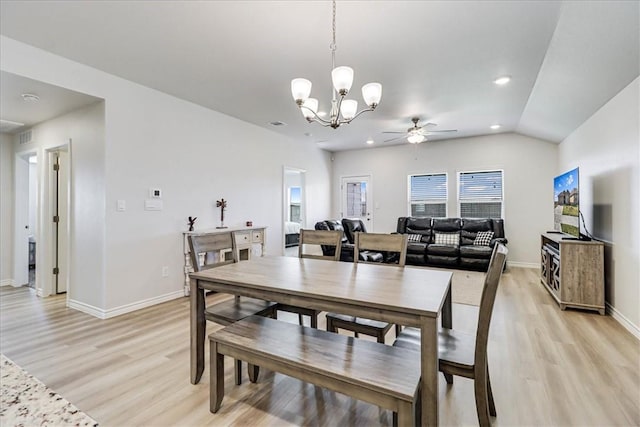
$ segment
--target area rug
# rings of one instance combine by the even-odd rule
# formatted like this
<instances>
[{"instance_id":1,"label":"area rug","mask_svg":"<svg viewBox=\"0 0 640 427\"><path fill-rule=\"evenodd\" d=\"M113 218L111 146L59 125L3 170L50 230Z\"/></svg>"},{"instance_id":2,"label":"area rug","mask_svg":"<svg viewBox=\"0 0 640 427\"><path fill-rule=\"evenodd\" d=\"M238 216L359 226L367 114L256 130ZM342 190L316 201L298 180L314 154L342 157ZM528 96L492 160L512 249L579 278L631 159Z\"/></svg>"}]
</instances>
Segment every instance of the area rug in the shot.
<instances>
[{"instance_id":1,"label":"area rug","mask_svg":"<svg viewBox=\"0 0 640 427\"><path fill-rule=\"evenodd\" d=\"M0 427L22 426L98 426L97 422L74 406L68 401L0 353Z\"/></svg>"},{"instance_id":2,"label":"area rug","mask_svg":"<svg viewBox=\"0 0 640 427\"><path fill-rule=\"evenodd\" d=\"M479 306L481 298L482 290L486 273L482 272L468 271L454 271L452 281L452 300L454 303Z\"/></svg>"}]
</instances>

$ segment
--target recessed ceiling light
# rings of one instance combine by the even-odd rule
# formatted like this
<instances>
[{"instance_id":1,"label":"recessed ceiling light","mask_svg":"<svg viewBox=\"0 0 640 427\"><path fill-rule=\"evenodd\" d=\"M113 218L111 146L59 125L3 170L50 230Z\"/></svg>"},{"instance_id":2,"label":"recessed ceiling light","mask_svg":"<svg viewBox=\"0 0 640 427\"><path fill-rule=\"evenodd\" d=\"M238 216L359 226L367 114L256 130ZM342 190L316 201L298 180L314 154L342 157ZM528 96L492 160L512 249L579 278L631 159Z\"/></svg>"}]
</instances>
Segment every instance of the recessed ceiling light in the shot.
<instances>
[{"instance_id":1,"label":"recessed ceiling light","mask_svg":"<svg viewBox=\"0 0 640 427\"><path fill-rule=\"evenodd\" d=\"M34 94L26 93L25 93L21 95L24 101L31 102L36 102L40 100L39 96Z\"/></svg>"},{"instance_id":2,"label":"recessed ceiling light","mask_svg":"<svg viewBox=\"0 0 640 427\"><path fill-rule=\"evenodd\" d=\"M366 143L370 145L373 144L374 144L374 140L371 138L370 138L366 140Z\"/></svg>"},{"instance_id":3,"label":"recessed ceiling light","mask_svg":"<svg viewBox=\"0 0 640 427\"><path fill-rule=\"evenodd\" d=\"M500 85L504 85L510 82L511 78L511 76L510 76L507 75L496 78L494 81L495 84Z\"/></svg>"},{"instance_id":4,"label":"recessed ceiling light","mask_svg":"<svg viewBox=\"0 0 640 427\"><path fill-rule=\"evenodd\" d=\"M500 124L493 124L495 125L491 125L490 127L492 130L496 130L502 127L501 126Z\"/></svg>"}]
</instances>

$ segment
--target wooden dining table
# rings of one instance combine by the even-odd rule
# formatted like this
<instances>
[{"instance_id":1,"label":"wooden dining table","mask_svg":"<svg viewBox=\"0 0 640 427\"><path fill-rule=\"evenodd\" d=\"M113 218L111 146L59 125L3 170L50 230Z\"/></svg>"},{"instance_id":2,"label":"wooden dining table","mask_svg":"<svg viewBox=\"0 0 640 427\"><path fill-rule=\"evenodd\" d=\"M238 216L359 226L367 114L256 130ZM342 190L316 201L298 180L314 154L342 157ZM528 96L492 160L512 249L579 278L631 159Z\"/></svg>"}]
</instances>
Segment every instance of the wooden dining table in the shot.
<instances>
[{"instance_id":1,"label":"wooden dining table","mask_svg":"<svg viewBox=\"0 0 640 427\"><path fill-rule=\"evenodd\" d=\"M438 316L443 327L452 328L451 301L451 272L420 267L398 267L385 265L339 262L289 257L266 256L190 274L191 330L191 383L198 384L204 370L205 318L205 290L264 299L285 304L339 313L419 328L421 333L422 426L438 425Z\"/></svg>"}]
</instances>

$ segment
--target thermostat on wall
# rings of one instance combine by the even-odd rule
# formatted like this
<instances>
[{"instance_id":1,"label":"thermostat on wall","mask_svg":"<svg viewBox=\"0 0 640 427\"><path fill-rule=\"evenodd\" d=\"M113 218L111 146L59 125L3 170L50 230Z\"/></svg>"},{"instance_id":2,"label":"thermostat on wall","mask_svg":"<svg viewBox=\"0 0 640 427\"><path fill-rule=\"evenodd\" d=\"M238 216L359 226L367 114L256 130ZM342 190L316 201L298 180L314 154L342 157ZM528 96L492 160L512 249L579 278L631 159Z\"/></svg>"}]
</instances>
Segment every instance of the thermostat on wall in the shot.
<instances>
[{"instance_id":1,"label":"thermostat on wall","mask_svg":"<svg viewBox=\"0 0 640 427\"><path fill-rule=\"evenodd\" d=\"M162 193L161 189L157 188L150 188L149 193L150 197L153 198L160 198L162 197Z\"/></svg>"}]
</instances>

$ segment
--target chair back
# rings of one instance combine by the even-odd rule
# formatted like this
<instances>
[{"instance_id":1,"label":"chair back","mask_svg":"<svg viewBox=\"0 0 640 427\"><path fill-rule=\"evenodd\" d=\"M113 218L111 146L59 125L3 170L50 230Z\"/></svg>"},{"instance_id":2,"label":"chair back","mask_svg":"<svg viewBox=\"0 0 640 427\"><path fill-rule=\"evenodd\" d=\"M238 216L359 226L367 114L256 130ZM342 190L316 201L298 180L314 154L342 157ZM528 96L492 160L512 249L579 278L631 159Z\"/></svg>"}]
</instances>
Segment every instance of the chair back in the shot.
<instances>
[{"instance_id":1,"label":"chair back","mask_svg":"<svg viewBox=\"0 0 640 427\"><path fill-rule=\"evenodd\" d=\"M235 242L233 238L232 232L228 232L202 235L189 235L188 239L190 250L191 263L193 268L196 272L236 262L236 257ZM231 253L231 259L226 259L225 255L230 249ZM204 263L200 264L200 254L204 254Z\"/></svg>"},{"instance_id":2,"label":"chair back","mask_svg":"<svg viewBox=\"0 0 640 427\"><path fill-rule=\"evenodd\" d=\"M323 259L336 261L340 261L341 244L343 233L342 231L334 230L322 230L300 229L299 246L299 258L306 258ZM305 253L305 245L319 245L322 247L330 246L334 248L333 255L325 255L324 249L321 254L315 254Z\"/></svg>"},{"instance_id":3,"label":"chair back","mask_svg":"<svg viewBox=\"0 0 640 427\"><path fill-rule=\"evenodd\" d=\"M478 326L476 336L474 364L477 366L486 366L487 362L487 347L490 325L497 289L504 267L508 250L504 245L497 243L494 248L485 279L479 309Z\"/></svg>"},{"instance_id":4,"label":"chair back","mask_svg":"<svg viewBox=\"0 0 640 427\"><path fill-rule=\"evenodd\" d=\"M365 261L359 261L359 253L368 250L374 251L395 252L399 253L399 259L398 264L391 264L394 265L405 266L407 247L407 242L408 236L405 234L389 234L356 232L355 237L354 262L356 263Z\"/></svg>"}]
</instances>

